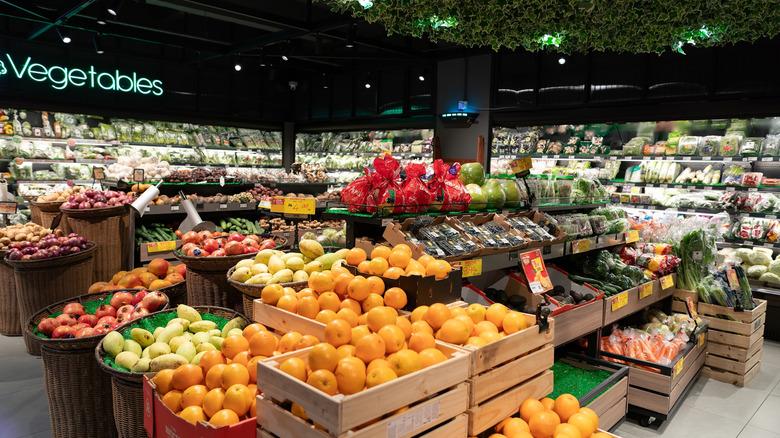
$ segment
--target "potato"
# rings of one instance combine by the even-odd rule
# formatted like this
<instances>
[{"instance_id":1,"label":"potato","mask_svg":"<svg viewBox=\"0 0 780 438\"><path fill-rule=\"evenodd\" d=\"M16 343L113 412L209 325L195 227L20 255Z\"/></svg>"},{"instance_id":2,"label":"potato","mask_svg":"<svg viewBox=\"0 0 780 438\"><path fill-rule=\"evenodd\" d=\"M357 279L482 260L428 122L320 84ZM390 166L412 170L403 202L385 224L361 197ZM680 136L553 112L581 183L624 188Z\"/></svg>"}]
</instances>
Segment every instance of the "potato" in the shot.
<instances>
[{"instance_id":1,"label":"potato","mask_svg":"<svg viewBox=\"0 0 780 438\"><path fill-rule=\"evenodd\" d=\"M0 245L4 245L6 246L11 244L11 239L10 239L7 237L3 237L1 238L0 239Z\"/></svg>"},{"instance_id":2,"label":"potato","mask_svg":"<svg viewBox=\"0 0 780 438\"><path fill-rule=\"evenodd\" d=\"M26 235L22 233L19 233L14 236L14 241L19 242L24 241L26 236Z\"/></svg>"},{"instance_id":3,"label":"potato","mask_svg":"<svg viewBox=\"0 0 780 438\"><path fill-rule=\"evenodd\" d=\"M36 243L40 241L41 238L38 236L33 236L30 240L30 242Z\"/></svg>"}]
</instances>

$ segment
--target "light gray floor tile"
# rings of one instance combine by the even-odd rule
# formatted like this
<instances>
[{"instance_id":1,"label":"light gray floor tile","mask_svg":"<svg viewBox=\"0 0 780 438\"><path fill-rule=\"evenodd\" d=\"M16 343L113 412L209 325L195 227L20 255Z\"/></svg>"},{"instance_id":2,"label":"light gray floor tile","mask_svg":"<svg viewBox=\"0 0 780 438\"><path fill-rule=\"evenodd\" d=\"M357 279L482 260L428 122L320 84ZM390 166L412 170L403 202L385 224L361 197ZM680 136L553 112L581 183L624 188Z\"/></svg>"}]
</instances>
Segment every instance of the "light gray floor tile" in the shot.
<instances>
[{"instance_id":1,"label":"light gray floor tile","mask_svg":"<svg viewBox=\"0 0 780 438\"><path fill-rule=\"evenodd\" d=\"M780 427L780 419L778 416L780 412L780 396L770 395L753 416L748 423L748 425L770 431L777 432Z\"/></svg>"},{"instance_id":2,"label":"light gray floor tile","mask_svg":"<svg viewBox=\"0 0 780 438\"><path fill-rule=\"evenodd\" d=\"M0 356L0 365L7 360L15 358L35 358L27 353L24 343L21 337L9 337L0 335L0 351L4 352Z\"/></svg>"},{"instance_id":3,"label":"light gray floor tile","mask_svg":"<svg viewBox=\"0 0 780 438\"><path fill-rule=\"evenodd\" d=\"M47 429L45 430L21 437L19 438L51 438L52 434L51 429Z\"/></svg>"},{"instance_id":4,"label":"light gray floor tile","mask_svg":"<svg viewBox=\"0 0 780 438\"><path fill-rule=\"evenodd\" d=\"M780 342L768 340L764 339L764 343L762 349L762 363L767 363L774 366L780 366Z\"/></svg>"},{"instance_id":5,"label":"light gray floor tile","mask_svg":"<svg viewBox=\"0 0 780 438\"><path fill-rule=\"evenodd\" d=\"M48 406L45 390L42 385L40 387L24 390L14 393L12 397L0 397L0 430L0 437L9 438L15 438L50 429Z\"/></svg>"},{"instance_id":6,"label":"light gray floor tile","mask_svg":"<svg viewBox=\"0 0 780 438\"><path fill-rule=\"evenodd\" d=\"M762 390L740 387L710 379L700 378L691 392L683 401L684 405L714 414L721 415L726 418L739 422L744 426L768 396L769 388ZM728 400L728 409L724 409L724 400Z\"/></svg>"},{"instance_id":7,"label":"light gray floor tile","mask_svg":"<svg viewBox=\"0 0 780 438\"><path fill-rule=\"evenodd\" d=\"M657 437L672 438L706 437L711 438L735 438L743 428L745 423L728 419L720 415L708 412L682 404L672 418L658 425L654 424L646 428L632 422L625 422L615 434L621 437L623 433L631 434L640 438L653 438Z\"/></svg>"},{"instance_id":8,"label":"light gray floor tile","mask_svg":"<svg viewBox=\"0 0 780 438\"><path fill-rule=\"evenodd\" d=\"M751 426L746 426L737 438L780 438L780 434L771 432L766 430Z\"/></svg>"},{"instance_id":9,"label":"light gray floor tile","mask_svg":"<svg viewBox=\"0 0 780 438\"><path fill-rule=\"evenodd\" d=\"M0 369L8 371L6 372L0 372L0 396L6 395L26 389L43 386L43 376L42 363L39 358L27 357L15 357L0 362Z\"/></svg>"}]
</instances>

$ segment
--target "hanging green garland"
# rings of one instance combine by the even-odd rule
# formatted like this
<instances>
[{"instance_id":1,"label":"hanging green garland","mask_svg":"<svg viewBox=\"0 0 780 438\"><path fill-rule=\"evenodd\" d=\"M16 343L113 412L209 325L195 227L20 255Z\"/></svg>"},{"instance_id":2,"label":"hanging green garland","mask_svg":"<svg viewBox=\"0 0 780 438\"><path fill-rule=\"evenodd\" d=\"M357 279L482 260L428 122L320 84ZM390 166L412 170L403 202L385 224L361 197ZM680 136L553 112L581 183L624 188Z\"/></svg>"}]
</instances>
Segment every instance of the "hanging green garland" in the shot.
<instances>
[{"instance_id":1,"label":"hanging green garland","mask_svg":"<svg viewBox=\"0 0 780 438\"><path fill-rule=\"evenodd\" d=\"M690 45L711 46L744 41L751 42L761 37L773 37L780 32L780 9L774 3L763 0L710 0L706 1L674 0L461 0L317 0L330 4L333 10L385 26L388 33L431 38L469 46L505 47L511 49L523 48L532 51L548 48L564 53L610 50L635 53L652 52L660 53L669 48L684 54L684 48Z\"/></svg>"}]
</instances>

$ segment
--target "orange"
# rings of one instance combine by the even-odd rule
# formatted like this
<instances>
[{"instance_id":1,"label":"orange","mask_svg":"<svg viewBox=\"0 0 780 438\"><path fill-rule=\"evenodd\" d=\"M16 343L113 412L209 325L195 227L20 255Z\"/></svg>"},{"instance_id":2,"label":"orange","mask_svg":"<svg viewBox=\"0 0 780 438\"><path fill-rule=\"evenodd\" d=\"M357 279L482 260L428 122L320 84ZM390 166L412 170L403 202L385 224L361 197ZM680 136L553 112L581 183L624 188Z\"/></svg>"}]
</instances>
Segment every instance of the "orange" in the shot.
<instances>
[{"instance_id":1,"label":"orange","mask_svg":"<svg viewBox=\"0 0 780 438\"><path fill-rule=\"evenodd\" d=\"M421 369L422 365L420 357L418 353L409 349L404 349L395 353L394 353L387 357L387 360L398 377L400 377L412 373Z\"/></svg>"},{"instance_id":2,"label":"orange","mask_svg":"<svg viewBox=\"0 0 780 438\"><path fill-rule=\"evenodd\" d=\"M234 384L226 390L223 402L223 408L232 410L233 411L240 416L245 415L251 405L251 393L245 384Z\"/></svg>"},{"instance_id":3,"label":"orange","mask_svg":"<svg viewBox=\"0 0 780 438\"><path fill-rule=\"evenodd\" d=\"M208 392L207 386L202 385L194 385L183 391L181 399L181 405L183 409L189 406L202 406L203 400Z\"/></svg>"},{"instance_id":4,"label":"orange","mask_svg":"<svg viewBox=\"0 0 780 438\"><path fill-rule=\"evenodd\" d=\"M234 411L230 409L223 409L218 411L210 418L209 423L213 425L218 427L223 426L227 426L235 424L241 421L238 414Z\"/></svg>"},{"instance_id":5,"label":"orange","mask_svg":"<svg viewBox=\"0 0 780 438\"><path fill-rule=\"evenodd\" d=\"M225 338L222 343L221 347L221 351L224 356L228 359L233 359L234 356L243 351L247 351L249 348L249 341L242 335L232 335ZM267 331L261 333L268 333Z\"/></svg>"},{"instance_id":6,"label":"orange","mask_svg":"<svg viewBox=\"0 0 780 438\"><path fill-rule=\"evenodd\" d=\"M479 347L483 346L487 344L486 340L477 336L472 336L467 340L466 345L471 345L475 347Z\"/></svg>"},{"instance_id":7,"label":"orange","mask_svg":"<svg viewBox=\"0 0 780 438\"><path fill-rule=\"evenodd\" d=\"M388 259L391 253L391 249L386 246L381 245L377 245L372 251L370 257L372 260L376 258L381 258Z\"/></svg>"},{"instance_id":8,"label":"orange","mask_svg":"<svg viewBox=\"0 0 780 438\"><path fill-rule=\"evenodd\" d=\"M570 394L566 393L560 395L555 399L554 410L558 415L562 422L567 422L569 418L580 410L580 406L577 398Z\"/></svg>"},{"instance_id":9,"label":"orange","mask_svg":"<svg viewBox=\"0 0 780 438\"><path fill-rule=\"evenodd\" d=\"M426 268L420 263L412 259L409 262L405 270L405 275L409 276L413 275L426 276Z\"/></svg>"},{"instance_id":10,"label":"orange","mask_svg":"<svg viewBox=\"0 0 780 438\"><path fill-rule=\"evenodd\" d=\"M418 258L417 261L420 264L425 268L432 261L436 260L434 257L427 254L424 254Z\"/></svg>"},{"instance_id":11,"label":"orange","mask_svg":"<svg viewBox=\"0 0 780 438\"><path fill-rule=\"evenodd\" d=\"M456 307L451 307L450 310L451 318L454 318L458 316L467 316L465 309L461 307L455 306Z\"/></svg>"},{"instance_id":12,"label":"orange","mask_svg":"<svg viewBox=\"0 0 780 438\"><path fill-rule=\"evenodd\" d=\"M277 348L280 353L284 353L294 351L295 343L303 336L297 332L288 332L281 337Z\"/></svg>"},{"instance_id":13,"label":"orange","mask_svg":"<svg viewBox=\"0 0 780 438\"><path fill-rule=\"evenodd\" d=\"M466 313L472 320L476 324L485 320L485 316L486 310L485 306L478 303L471 304L465 309Z\"/></svg>"},{"instance_id":14,"label":"orange","mask_svg":"<svg viewBox=\"0 0 780 438\"><path fill-rule=\"evenodd\" d=\"M367 324L367 315L366 313L362 313L358 318L358 326L362 325L366 326Z\"/></svg>"},{"instance_id":15,"label":"orange","mask_svg":"<svg viewBox=\"0 0 780 438\"><path fill-rule=\"evenodd\" d=\"M338 276L334 281L334 292L342 298L347 296L349 283L356 277L351 274L347 273Z\"/></svg>"},{"instance_id":16,"label":"orange","mask_svg":"<svg viewBox=\"0 0 780 438\"><path fill-rule=\"evenodd\" d=\"M382 276L389 267L389 264L386 258L382 257L371 258L371 260L369 263L369 273L372 275Z\"/></svg>"},{"instance_id":17,"label":"orange","mask_svg":"<svg viewBox=\"0 0 780 438\"><path fill-rule=\"evenodd\" d=\"M428 333L432 335L434 334L434 332L430 325L425 321L423 320L418 320L420 321L413 322L411 325L412 329L412 333L414 333L420 331Z\"/></svg>"},{"instance_id":18,"label":"orange","mask_svg":"<svg viewBox=\"0 0 780 438\"><path fill-rule=\"evenodd\" d=\"M385 293L385 286L384 282L381 277L375 276L368 276L367 279L369 283L369 289L370 293L374 293L381 296Z\"/></svg>"},{"instance_id":19,"label":"orange","mask_svg":"<svg viewBox=\"0 0 780 438\"><path fill-rule=\"evenodd\" d=\"M345 259L347 263L353 266L356 266L367 259L366 253L363 249L359 248L351 248L347 253Z\"/></svg>"},{"instance_id":20,"label":"orange","mask_svg":"<svg viewBox=\"0 0 780 438\"><path fill-rule=\"evenodd\" d=\"M371 388L395 379L398 377L392 369L387 367L381 366L382 367L377 367L368 372L366 379L366 388Z\"/></svg>"},{"instance_id":21,"label":"orange","mask_svg":"<svg viewBox=\"0 0 780 438\"><path fill-rule=\"evenodd\" d=\"M246 367L240 364L231 363L222 370L221 381L223 389L227 389L236 384L247 385L249 382L249 373Z\"/></svg>"},{"instance_id":22,"label":"orange","mask_svg":"<svg viewBox=\"0 0 780 438\"><path fill-rule=\"evenodd\" d=\"M216 364L210 368L208 373L206 374L205 383L208 389L214 389L222 386L221 380L222 376L222 373L227 366L226 364Z\"/></svg>"},{"instance_id":23,"label":"orange","mask_svg":"<svg viewBox=\"0 0 780 438\"><path fill-rule=\"evenodd\" d=\"M485 319L495 325L499 331L501 331L504 317L508 314L508 308L502 304L496 303L488 307L485 314Z\"/></svg>"},{"instance_id":24,"label":"orange","mask_svg":"<svg viewBox=\"0 0 780 438\"><path fill-rule=\"evenodd\" d=\"M352 273L346 268L342 266L339 266L333 265L330 270L331 274L334 278L334 280L338 278L339 276L347 274L348 275L352 275Z\"/></svg>"},{"instance_id":25,"label":"orange","mask_svg":"<svg viewBox=\"0 0 780 438\"><path fill-rule=\"evenodd\" d=\"M247 340L247 341L251 340L252 336L258 332L267 330L267 328L261 324L257 323L253 323L245 327L243 331L243 335Z\"/></svg>"},{"instance_id":26,"label":"orange","mask_svg":"<svg viewBox=\"0 0 780 438\"><path fill-rule=\"evenodd\" d=\"M513 417L508 420L504 425L502 429L502 433L508 437L512 437L521 432L525 432L530 433L530 429L528 424L524 420L520 418Z\"/></svg>"},{"instance_id":27,"label":"orange","mask_svg":"<svg viewBox=\"0 0 780 438\"><path fill-rule=\"evenodd\" d=\"M277 307L283 310L293 313L297 313L298 302L298 298L296 296L288 295L284 295L279 299L277 303Z\"/></svg>"},{"instance_id":28,"label":"orange","mask_svg":"<svg viewBox=\"0 0 780 438\"><path fill-rule=\"evenodd\" d=\"M159 394L163 395L173 389L173 386L171 382L174 370L170 369L165 369L158 372L152 380L156 387ZM205 353L203 356L206 357Z\"/></svg>"},{"instance_id":29,"label":"orange","mask_svg":"<svg viewBox=\"0 0 780 438\"><path fill-rule=\"evenodd\" d=\"M498 329L494 324L489 321L482 321L474 325L474 335L479 336L486 332L491 332L498 333Z\"/></svg>"},{"instance_id":30,"label":"orange","mask_svg":"<svg viewBox=\"0 0 780 438\"><path fill-rule=\"evenodd\" d=\"M496 332L489 331L481 334L478 336L481 338L487 343L491 343L501 339L503 336L500 334Z\"/></svg>"},{"instance_id":31,"label":"orange","mask_svg":"<svg viewBox=\"0 0 780 438\"><path fill-rule=\"evenodd\" d=\"M341 309L347 308L352 310L357 316L363 313L361 303L351 298L346 298L341 301L340 306Z\"/></svg>"},{"instance_id":32,"label":"orange","mask_svg":"<svg viewBox=\"0 0 780 438\"><path fill-rule=\"evenodd\" d=\"M405 339L408 340L412 333L412 329L411 322L407 318L400 316L396 317L395 325L399 327L403 331Z\"/></svg>"},{"instance_id":33,"label":"orange","mask_svg":"<svg viewBox=\"0 0 780 438\"><path fill-rule=\"evenodd\" d=\"M597 425L590 416L591 415L584 413L578 412L571 415L568 420L568 424L570 424L578 428L582 438L589 438L597 429Z\"/></svg>"},{"instance_id":34,"label":"orange","mask_svg":"<svg viewBox=\"0 0 780 438\"><path fill-rule=\"evenodd\" d=\"M355 346L349 344L338 346L337 351L339 359L350 356L354 356L355 350Z\"/></svg>"},{"instance_id":35,"label":"orange","mask_svg":"<svg viewBox=\"0 0 780 438\"><path fill-rule=\"evenodd\" d=\"M201 384L204 378L203 371L200 366L191 364L185 364L178 367L174 372L171 380L173 388L183 391L191 386Z\"/></svg>"},{"instance_id":36,"label":"orange","mask_svg":"<svg viewBox=\"0 0 780 438\"><path fill-rule=\"evenodd\" d=\"M335 347L327 343L321 343L314 345L308 354L308 365L312 371L323 369L333 372L335 370L338 363L338 354Z\"/></svg>"},{"instance_id":37,"label":"orange","mask_svg":"<svg viewBox=\"0 0 780 438\"><path fill-rule=\"evenodd\" d=\"M419 352L419 356L421 364L421 368L426 368L437 364L446 361L447 357L439 350L435 348L429 348L423 350Z\"/></svg>"},{"instance_id":38,"label":"orange","mask_svg":"<svg viewBox=\"0 0 780 438\"><path fill-rule=\"evenodd\" d=\"M403 269L396 267L390 267L382 274L384 278L396 279L400 278L400 277L405 275L405 273Z\"/></svg>"},{"instance_id":39,"label":"orange","mask_svg":"<svg viewBox=\"0 0 780 438\"><path fill-rule=\"evenodd\" d=\"M375 359L370 362L367 367L367 372L369 372L378 367L382 367L391 368L390 364L384 359L379 358L381 359Z\"/></svg>"},{"instance_id":40,"label":"orange","mask_svg":"<svg viewBox=\"0 0 780 438\"><path fill-rule=\"evenodd\" d=\"M442 341L454 344L461 345L466 343L470 334L470 328L463 322L457 319L451 319L444 322L438 333L440 336Z\"/></svg>"},{"instance_id":41,"label":"orange","mask_svg":"<svg viewBox=\"0 0 780 438\"><path fill-rule=\"evenodd\" d=\"M357 270L362 273L369 273L369 269L370 263L368 260L364 260L357 265Z\"/></svg>"},{"instance_id":42,"label":"orange","mask_svg":"<svg viewBox=\"0 0 780 438\"><path fill-rule=\"evenodd\" d=\"M613 436L603 432L597 432L592 435L591 434L591 438L613 438Z\"/></svg>"},{"instance_id":43,"label":"orange","mask_svg":"<svg viewBox=\"0 0 780 438\"><path fill-rule=\"evenodd\" d=\"M184 409L178 414L180 417L193 424L197 424L197 422L202 421L206 421L207 419L204 412L202 407L197 406L191 406Z\"/></svg>"},{"instance_id":44,"label":"orange","mask_svg":"<svg viewBox=\"0 0 780 438\"><path fill-rule=\"evenodd\" d=\"M381 306L370 309L367 313L367 326L372 332L376 333L383 327L389 325L394 325L396 318L396 314L388 307L384 306Z\"/></svg>"},{"instance_id":45,"label":"orange","mask_svg":"<svg viewBox=\"0 0 780 438\"><path fill-rule=\"evenodd\" d=\"M545 409L550 410L554 410L555 400L549 397L545 397L540 400Z\"/></svg>"},{"instance_id":46,"label":"orange","mask_svg":"<svg viewBox=\"0 0 780 438\"><path fill-rule=\"evenodd\" d=\"M410 318L412 323L413 323L420 320L425 320L425 318L428 308L428 306L418 306L413 310L411 315Z\"/></svg>"},{"instance_id":47,"label":"orange","mask_svg":"<svg viewBox=\"0 0 780 438\"><path fill-rule=\"evenodd\" d=\"M257 367L258 369L257 363L261 360L265 359L265 356L256 356L249 359L246 366L249 373L250 379L250 383L257 383Z\"/></svg>"},{"instance_id":48,"label":"orange","mask_svg":"<svg viewBox=\"0 0 780 438\"><path fill-rule=\"evenodd\" d=\"M292 414L304 420L308 420L308 418L306 414L305 415L305 410L301 406L296 403L292 403L290 410Z\"/></svg>"},{"instance_id":49,"label":"orange","mask_svg":"<svg viewBox=\"0 0 780 438\"><path fill-rule=\"evenodd\" d=\"M384 299L385 305L386 305L395 309L400 309L407 305L407 296L404 290L400 288L396 287L392 287L385 292Z\"/></svg>"},{"instance_id":50,"label":"orange","mask_svg":"<svg viewBox=\"0 0 780 438\"><path fill-rule=\"evenodd\" d=\"M318 322L325 324L338 319L337 315L335 311L330 309L325 309L320 311L314 319Z\"/></svg>"},{"instance_id":51,"label":"orange","mask_svg":"<svg viewBox=\"0 0 780 438\"><path fill-rule=\"evenodd\" d=\"M412 251L410 247L408 245L404 244L398 244L393 247L391 252L399 251L408 254L410 258L412 255Z\"/></svg>"},{"instance_id":52,"label":"orange","mask_svg":"<svg viewBox=\"0 0 780 438\"><path fill-rule=\"evenodd\" d=\"M419 353L420 352L426 349L435 348L435 341L434 336L429 333L424 331L414 332L409 339L408 346L411 349Z\"/></svg>"},{"instance_id":53,"label":"orange","mask_svg":"<svg viewBox=\"0 0 780 438\"><path fill-rule=\"evenodd\" d=\"M297 314L310 319L314 319L320 310L320 305L318 299L312 296L305 296L298 299Z\"/></svg>"},{"instance_id":54,"label":"orange","mask_svg":"<svg viewBox=\"0 0 780 438\"><path fill-rule=\"evenodd\" d=\"M555 431L556 427L560 424L560 420L557 415L552 411L542 410L544 411L537 412L531 416L528 422L531 434L536 438L547 438L552 436Z\"/></svg>"},{"instance_id":55,"label":"orange","mask_svg":"<svg viewBox=\"0 0 780 438\"><path fill-rule=\"evenodd\" d=\"M352 329L352 334L350 344L352 345L356 345L359 339L372 333L366 325L358 325Z\"/></svg>"},{"instance_id":56,"label":"orange","mask_svg":"<svg viewBox=\"0 0 780 438\"><path fill-rule=\"evenodd\" d=\"M320 310L330 310L335 313L340 310L340 306L341 300L335 292L331 291L325 291L319 295L318 300Z\"/></svg>"},{"instance_id":57,"label":"orange","mask_svg":"<svg viewBox=\"0 0 780 438\"><path fill-rule=\"evenodd\" d=\"M272 355L279 345L279 340L275 335L267 331L262 331L255 334L248 343L248 349L252 356L265 356L267 357Z\"/></svg>"},{"instance_id":58,"label":"orange","mask_svg":"<svg viewBox=\"0 0 780 438\"><path fill-rule=\"evenodd\" d=\"M469 332L469 336L472 336L474 334L475 324L469 316L464 314L460 314L458 315L453 317L454 320L457 320L465 324Z\"/></svg>"},{"instance_id":59,"label":"orange","mask_svg":"<svg viewBox=\"0 0 780 438\"><path fill-rule=\"evenodd\" d=\"M597 429L598 429L599 421L598 415L591 409L586 407L581 407L583 408L580 408L579 412L587 415L591 418L596 428Z\"/></svg>"},{"instance_id":60,"label":"orange","mask_svg":"<svg viewBox=\"0 0 780 438\"><path fill-rule=\"evenodd\" d=\"M449 320L451 316L449 308L445 304L439 303L435 303L430 305L425 315L425 321L430 325L433 330L438 330L441 328L445 321Z\"/></svg>"},{"instance_id":61,"label":"orange","mask_svg":"<svg viewBox=\"0 0 780 438\"><path fill-rule=\"evenodd\" d=\"M249 351L244 351L239 353L232 359L231 363L237 363L246 366L250 358L253 357Z\"/></svg>"},{"instance_id":62,"label":"orange","mask_svg":"<svg viewBox=\"0 0 780 438\"><path fill-rule=\"evenodd\" d=\"M308 384L332 396L338 394L338 385L336 377L332 371L321 369L312 372L307 379L307 384Z\"/></svg>"},{"instance_id":63,"label":"orange","mask_svg":"<svg viewBox=\"0 0 780 438\"><path fill-rule=\"evenodd\" d=\"M296 343L293 350L299 350L307 348L315 345L320 342L315 336L311 335L303 335Z\"/></svg>"},{"instance_id":64,"label":"orange","mask_svg":"<svg viewBox=\"0 0 780 438\"><path fill-rule=\"evenodd\" d=\"M359 317L357 313L353 309L349 308L343 307L336 314L337 318L340 320L346 321L350 327L354 327L358 325L358 321Z\"/></svg>"},{"instance_id":65,"label":"orange","mask_svg":"<svg viewBox=\"0 0 780 438\"><path fill-rule=\"evenodd\" d=\"M360 302L364 300L369 296L371 287L369 281L364 277L359 275L359 276L353 278L349 283L347 287L347 294L350 298Z\"/></svg>"},{"instance_id":66,"label":"orange","mask_svg":"<svg viewBox=\"0 0 780 438\"><path fill-rule=\"evenodd\" d=\"M366 364L360 359L356 357L347 357L340 360L339 361L334 374L337 380L338 390L342 393L347 395L359 392L364 389L366 380Z\"/></svg>"},{"instance_id":67,"label":"orange","mask_svg":"<svg viewBox=\"0 0 780 438\"><path fill-rule=\"evenodd\" d=\"M182 391L176 390L171 390L164 395L161 400L163 404L175 413L182 410L181 402L182 396Z\"/></svg>"},{"instance_id":68,"label":"orange","mask_svg":"<svg viewBox=\"0 0 780 438\"><path fill-rule=\"evenodd\" d=\"M333 291L334 285L334 279L332 275L328 273L314 271L310 276L308 280L308 286L315 292L320 293L328 291Z\"/></svg>"},{"instance_id":69,"label":"orange","mask_svg":"<svg viewBox=\"0 0 780 438\"><path fill-rule=\"evenodd\" d=\"M405 339L403 331L395 325L385 325L376 333L381 336L385 342L386 350L386 354L390 354L399 351L404 347Z\"/></svg>"},{"instance_id":70,"label":"orange","mask_svg":"<svg viewBox=\"0 0 780 438\"><path fill-rule=\"evenodd\" d=\"M376 334L369 334L359 339L358 340L355 346L355 356L361 359L367 364L371 362L372 360L385 357L386 347L384 339L380 336Z\"/></svg>"},{"instance_id":71,"label":"orange","mask_svg":"<svg viewBox=\"0 0 780 438\"><path fill-rule=\"evenodd\" d=\"M280 365L279 369L289 375L297 379L305 382L307 375L306 364L301 358L297 357L292 357L287 359Z\"/></svg>"},{"instance_id":72,"label":"orange","mask_svg":"<svg viewBox=\"0 0 780 438\"><path fill-rule=\"evenodd\" d=\"M535 399L529 398L524 401L520 406L519 412L521 417L524 421L528 422L533 415L539 412L546 410L543 405L540 401Z\"/></svg>"},{"instance_id":73,"label":"orange","mask_svg":"<svg viewBox=\"0 0 780 438\"><path fill-rule=\"evenodd\" d=\"M443 279L447 277L449 272L451 272L452 269L448 262L441 260L434 260L429 263L426 267L426 276L434 275L436 279Z\"/></svg>"},{"instance_id":74,"label":"orange","mask_svg":"<svg viewBox=\"0 0 780 438\"><path fill-rule=\"evenodd\" d=\"M284 290L282 286L278 284L272 284L264 287L261 293L261 302L271 305L275 305L278 301L284 294Z\"/></svg>"},{"instance_id":75,"label":"orange","mask_svg":"<svg viewBox=\"0 0 780 438\"><path fill-rule=\"evenodd\" d=\"M395 267L399 268L402 272L408 265L412 256L404 251L392 251L388 259L389 264L391 267Z\"/></svg>"},{"instance_id":76,"label":"orange","mask_svg":"<svg viewBox=\"0 0 780 438\"><path fill-rule=\"evenodd\" d=\"M372 308L384 306L384 301L383 297L377 294L371 293L362 303L362 309L364 313L369 312Z\"/></svg>"},{"instance_id":77,"label":"orange","mask_svg":"<svg viewBox=\"0 0 780 438\"><path fill-rule=\"evenodd\" d=\"M349 322L341 319L337 319L327 323L324 332L325 341L336 347L349 343L351 339L352 327Z\"/></svg>"},{"instance_id":78,"label":"orange","mask_svg":"<svg viewBox=\"0 0 780 438\"><path fill-rule=\"evenodd\" d=\"M494 426L495 433L496 432L500 432L502 431L505 424L514 417L507 417Z\"/></svg>"},{"instance_id":79,"label":"orange","mask_svg":"<svg viewBox=\"0 0 780 438\"><path fill-rule=\"evenodd\" d=\"M223 403L225 395L224 389L220 388L215 388L208 392L205 396L203 400L203 407L205 414L209 417L211 417L217 412L223 408Z\"/></svg>"},{"instance_id":80,"label":"orange","mask_svg":"<svg viewBox=\"0 0 780 438\"><path fill-rule=\"evenodd\" d=\"M555 435L561 434L571 438L581 438L581 433L579 429L574 425L565 423L560 423L562 424L557 425L554 432Z\"/></svg>"},{"instance_id":81,"label":"orange","mask_svg":"<svg viewBox=\"0 0 780 438\"><path fill-rule=\"evenodd\" d=\"M518 312L508 312L503 318L502 323L502 327L507 334L511 334L527 329L527 322L526 317L522 314Z\"/></svg>"},{"instance_id":82,"label":"orange","mask_svg":"<svg viewBox=\"0 0 780 438\"><path fill-rule=\"evenodd\" d=\"M312 297L316 298L318 294L317 294L310 288L306 287L297 292L296 295L297 296L299 300L304 297Z\"/></svg>"}]
</instances>

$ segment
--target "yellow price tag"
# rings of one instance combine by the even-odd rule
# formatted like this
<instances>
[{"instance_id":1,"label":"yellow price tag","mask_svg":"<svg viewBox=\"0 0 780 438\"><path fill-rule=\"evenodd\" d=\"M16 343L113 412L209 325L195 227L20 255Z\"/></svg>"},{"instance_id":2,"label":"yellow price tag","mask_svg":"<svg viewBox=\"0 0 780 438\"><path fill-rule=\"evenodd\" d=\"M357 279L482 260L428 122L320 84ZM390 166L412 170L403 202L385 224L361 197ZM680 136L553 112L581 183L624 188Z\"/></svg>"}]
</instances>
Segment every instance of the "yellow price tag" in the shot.
<instances>
[{"instance_id":1,"label":"yellow price tag","mask_svg":"<svg viewBox=\"0 0 780 438\"><path fill-rule=\"evenodd\" d=\"M705 339L705 335L704 333L700 333L697 338L697 347L699 347L703 346Z\"/></svg>"},{"instance_id":2,"label":"yellow price tag","mask_svg":"<svg viewBox=\"0 0 780 438\"><path fill-rule=\"evenodd\" d=\"M571 245L572 247L572 253L575 254L584 252L588 252L590 249L590 239L582 239L580 240L572 241Z\"/></svg>"},{"instance_id":3,"label":"yellow price tag","mask_svg":"<svg viewBox=\"0 0 780 438\"><path fill-rule=\"evenodd\" d=\"M271 200L271 204L270 208L271 212L280 213L284 213L285 205L285 198L281 196L274 196Z\"/></svg>"},{"instance_id":4,"label":"yellow price tag","mask_svg":"<svg viewBox=\"0 0 780 438\"><path fill-rule=\"evenodd\" d=\"M675 377L682 372L683 368L684 361L684 357L681 357L679 361L675 364L673 371L673 377Z\"/></svg>"},{"instance_id":5,"label":"yellow price tag","mask_svg":"<svg viewBox=\"0 0 780 438\"><path fill-rule=\"evenodd\" d=\"M613 312L627 305L628 299L628 292L624 292L620 294L611 298L611 309Z\"/></svg>"},{"instance_id":6,"label":"yellow price tag","mask_svg":"<svg viewBox=\"0 0 780 438\"><path fill-rule=\"evenodd\" d=\"M530 156L525 157L520 159L514 160L510 162L510 167L513 173L517 174L518 173L528 170L532 167L532 160Z\"/></svg>"},{"instance_id":7,"label":"yellow price tag","mask_svg":"<svg viewBox=\"0 0 780 438\"><path fill-rule=\"evenodd\" d=\"M290 214L311 215L315 214L315 206L316 200L313 198L285 198L284 209L284 214Z\"/></svg>"},{"instance_id":8,"label":"yellow price tag","mask_svg":"<svg viewBox=\"0 0 780 438\"><path fill-rule=\"evenodd\" d=\"M166 241L164 242L155 242L147 243L147 253L154 253L170 251L174 250L176 246L176 241Z\"/></svg>"},{"instance_id":9,"label":"yellow price tag","mask_svg":"<svg viewBox=\"0 0 780 438\"><path fill-rule=\"evenodd\" d=\"M647 282L647 283L640 285L639 294L639 298L640 300L653 294L653 282Z\"/></svg>"},{"instance_id":10,"label":"yellow price tag","mask_svg":"<svg viewBox=\"0 0 780 438\"><path fill-rule=\"evenodd\" d=\"M661 289L664 290L674 286L674 280L671 274L660 278L660 281Z\"/></svg>"},{"instance_id":11,"label":"yellow price tag","mask_svg":"<svg viewBox=\"0 0 780 438\"><path fill-rule=\"evenodd\" d=\"M637 230L632 230L630 231L629 231L626 237L626 243L633 243L638 241L639 239L639 231Z\"/></svg>"},{"instance_id":12,"label":"yellow price tag","mask_svg":"<svg viewBox=\"0 0 780 438\"><path fill-rule=\"evenodd\" d=\"M462 277L466 278L467 277L478 276L482 274L482 259L475 259L473 260L468 260L457 262L452 262L453 268L460 268L461 270Z\"/></svg>"}]
</instances>

